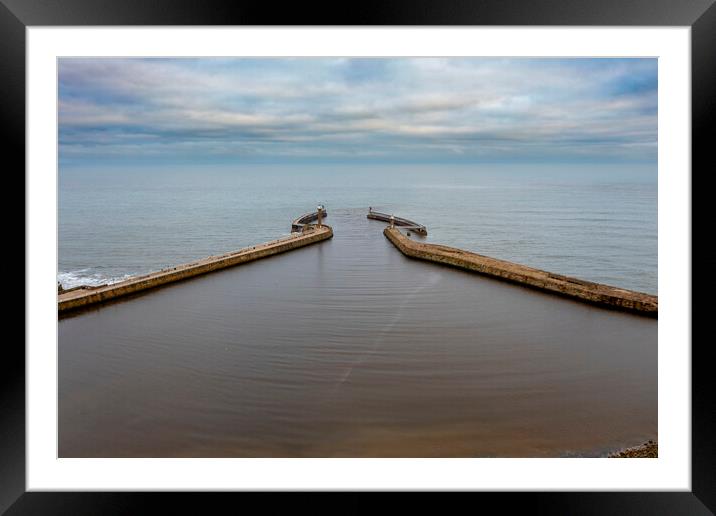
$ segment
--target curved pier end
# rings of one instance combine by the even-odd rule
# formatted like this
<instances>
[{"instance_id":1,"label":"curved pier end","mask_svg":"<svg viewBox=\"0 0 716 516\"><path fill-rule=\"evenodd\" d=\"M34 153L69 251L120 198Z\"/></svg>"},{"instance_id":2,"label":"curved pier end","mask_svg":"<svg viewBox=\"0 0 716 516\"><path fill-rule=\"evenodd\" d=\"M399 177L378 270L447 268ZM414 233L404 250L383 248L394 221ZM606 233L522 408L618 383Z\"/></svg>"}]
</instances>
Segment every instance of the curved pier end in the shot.
<instances>
[{"instance_id":1,"label":"curved pier end","mask_svg":"<svg viewBox=\"0 0 716 516\"><path fill-rule=\"evenodd\" d=\"M306 213L300 216L292 221L291 230L293 232L302 232L309 224L313 222L318 221L319 216L318 209L317 211ZM325 218L327 215L327 211L325 207L321 205L320 207L321 213L321 218Z\"/></svg>"},{"instance_id":2,"label":"curved pier end","mask_svg":"<svg viewBox=\"0 0 716 516\"><path fill-rule=\"evenodd\" d=\"M399 229L386 227L383 234L407 257L448 265L547 292L569 297L592 304L656 318L658 317L658 296L651 295L560 275L502 260L492 258L455 248L446 246L416 242L402 234Z\"/></svg>"},{"instance_id":3,"label":"curved pier end","mask_svg":"<svg viewBox=\"0 0 716 516\"><path fill-rule=\"evenodd\" d=\"M414 232L422 236L427 236L427 228L424 226L409 220L401 217L397 217L387 214L375 211L370 208L367 217L368 219L384 221Z\"/></svg>"},{"instance_id":4,"label":"curved pier end","mask_svg":"<svg viewBox=\"0 0 716 516\"><path fill-rule=\"evenodd\" d=\"M268 257L329 239L333 236L332 228L325 225L319 226L311 225L303 228L302 232L288 237L260 244L222 255L208 257L203 259L145 275L134 277L118 283L96 287L82 287L64 291L58 295L58 312L60 313L110 300L215 271Z\"/></svg>"}]
</instances>

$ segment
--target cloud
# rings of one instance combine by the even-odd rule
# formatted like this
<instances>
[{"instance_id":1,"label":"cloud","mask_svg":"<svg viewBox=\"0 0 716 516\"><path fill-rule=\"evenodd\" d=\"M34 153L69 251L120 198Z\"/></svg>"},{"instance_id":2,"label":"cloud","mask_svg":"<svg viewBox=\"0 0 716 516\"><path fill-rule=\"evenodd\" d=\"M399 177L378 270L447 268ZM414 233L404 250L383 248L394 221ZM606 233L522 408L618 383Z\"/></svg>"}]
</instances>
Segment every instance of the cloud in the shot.
<instances>
[{"instance_id":1,"label":"cloud","mask_svg":"<svg viewBox=\"0 0 716 516\"><path fill-rule=\"evenodd\" d=\"M191 159L197 161L249 156L269 160L300 156L307 159L342 158L350 160L380 156L395 160L440 159L586 159L655 160L657 136L657 63L655 59L363 58L170 59L64 58L59 61L59 137L61 162L94 162L121 157L135 159Z\"/></svg>"}]
</instances>

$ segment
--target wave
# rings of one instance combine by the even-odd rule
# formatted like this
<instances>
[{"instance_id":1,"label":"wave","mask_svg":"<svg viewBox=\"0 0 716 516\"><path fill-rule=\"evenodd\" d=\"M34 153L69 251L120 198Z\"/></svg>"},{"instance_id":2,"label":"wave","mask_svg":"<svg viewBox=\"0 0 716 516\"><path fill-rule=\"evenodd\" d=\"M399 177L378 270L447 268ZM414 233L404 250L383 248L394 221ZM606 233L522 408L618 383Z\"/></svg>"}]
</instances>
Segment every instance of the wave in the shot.
<instances>
[{"instance_id":1,"label":"wave","mask_svg":"<svg viewBox=\"0 0 716 516\"><path fill-rule=\"evenodd\" d=\"M123 281L133 276L133 274L126 274L118 276L111 276L95 272L90 272L89 268L65 272L59 272L57 276L57 281L66 289L84 285L89 286L97 286L107 284L111 284Z\"/></svg>"}]
</instances>

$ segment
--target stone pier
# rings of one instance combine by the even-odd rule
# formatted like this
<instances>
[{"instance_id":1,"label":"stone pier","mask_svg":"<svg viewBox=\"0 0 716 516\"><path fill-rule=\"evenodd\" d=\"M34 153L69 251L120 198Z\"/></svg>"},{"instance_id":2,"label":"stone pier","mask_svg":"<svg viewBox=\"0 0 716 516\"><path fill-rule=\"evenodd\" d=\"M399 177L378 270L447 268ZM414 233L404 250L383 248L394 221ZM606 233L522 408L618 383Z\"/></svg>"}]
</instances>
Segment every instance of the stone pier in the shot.
<instances>
[{"instance_id":1,"label":"stone pier","mask_svg":"<svg viewBox=\"0 0 716 516\"><path fill-rule=\"evenodd\" d=\"M384 234L400 251L408 257L451 266L547 292L564 296L592 304L657 318L658 314L658 300L657 296L564 276L506 261L493 258L451 247L417 242L402 234L398 228L385 227Z\"/></svg>"},{"instance_id":2,"label":"stone pier","mask_svg":"<svg viewBox=\"0 0 716 516\"><path fill-rule=\"evenodd\" d=\"M193 262L141 276L137 276L114 284L95 287L80 287L61 291L58 295L58 312L60 313L108 301L120 297L151 289L211 272L253 261L296 249L328 239L333 236L333 230L328 226L309 225L304 227L302 232L288 237L260 244L233 252L209 257Z\"/></svg>"}]
</instances>

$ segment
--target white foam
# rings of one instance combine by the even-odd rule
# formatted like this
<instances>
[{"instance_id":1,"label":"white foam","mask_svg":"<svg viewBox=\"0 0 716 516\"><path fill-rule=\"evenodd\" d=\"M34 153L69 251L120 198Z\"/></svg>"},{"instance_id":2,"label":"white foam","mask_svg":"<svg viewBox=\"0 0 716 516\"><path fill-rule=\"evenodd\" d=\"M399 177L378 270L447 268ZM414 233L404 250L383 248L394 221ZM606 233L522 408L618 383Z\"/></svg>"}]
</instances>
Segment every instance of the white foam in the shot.
<instances>
[{"instance_id":1,"label":"white foam","mask_svg":"<svg viewBox=\"0 0 716 516\"><path fill-rule=\"evenodd\" d=\"M132 274L126 274L119 276L109 276L94 272L88 272L91 270L86 268L73 271L63 272L59 272L57 276L57 281L61 283L62 287L66 289L84 285L89 286L96 286L116 283L127 279L133 276Z\"/></svg>"}]
</instances>

